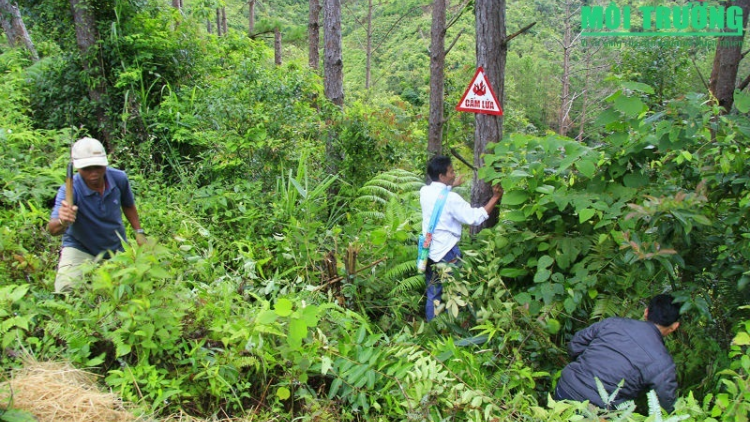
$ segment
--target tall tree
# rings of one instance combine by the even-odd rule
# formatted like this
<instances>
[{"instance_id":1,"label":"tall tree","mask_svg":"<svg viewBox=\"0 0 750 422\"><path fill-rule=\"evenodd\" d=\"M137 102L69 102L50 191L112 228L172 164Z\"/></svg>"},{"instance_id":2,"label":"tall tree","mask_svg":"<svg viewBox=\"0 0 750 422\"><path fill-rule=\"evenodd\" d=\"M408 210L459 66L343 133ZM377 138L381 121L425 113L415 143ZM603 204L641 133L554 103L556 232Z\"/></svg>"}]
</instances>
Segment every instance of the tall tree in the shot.
<instances>
[{"instance_id":1,"label":"tall tree","mask_svg":"<svg viewBox=\"0 0 750 422\"><path fill-rule=\"evenodd\" d=\"M7 0L0 0L0 23L12 48L19 44L23 44L31 54L31 58L35 62L39 60L38 54L23 21L17 4L13 5Z\"/></svg>"},{"instance_id":2,"label":"tall tree","mask_svg":"<svg viewBox=\"0 0 750 422\"><path fill-rule=\"evenodd\" d=\"M96 63L99 53L97 45L98 35L94 13L95 8L86 0L70 0L74 19L74 23L77 45L82 57L82 66L93 82L89 87L88 95L94 106L99 127L95 129L95 136L102 140L106 147L110 148L111 134L106 119L103 101L106 93L106 87L104 81L103 69Z\"/></svg>"},{"instance_id":3,"label":"tall tree","mask_svg":"<svg viewBox=\"0 0 750 422\"><path fill-rule=\"evenodd\" d=\"M275 64L277 66L282 64L282 45L281 32L278 26L274 28L274 42Z\"/></svg>"},{"instance_id":4,"label":"tall tree","mask_svg":"<svg viewBox=\"0 0 750 422\"><path fill-rule=\"evenodd\" d=\"M344 103L343 80L342 42L341 21L341 0L323 0L324 20L324 94L328 100L338 107L343 108ZM337 146L338 137L332 125L327 136L326 149L327 171L331 174L337 174L339 170L339 163L344 159L342 149ZM332 185L329 193L333 198L337 193L338 185Z\"/></svg>"},{"instance_id":5,"label":"tall tree","mask_svg":"<svg viewBox=\"0 0 750 422\"><path fill-rule=\"evenodd\" d=\"M736 0L729 2L728 6L739 6L742 10L742 31L743 35L740 37L734 36L720 37L717 44L709 86L711 92L725 112L729 112L732 108L734 91L737 83L737 78L740 62L744 56L742 52L742 48L745 30L750 12L750 0Z\"/></svg>"},{"instance_id":6,"label":"tall tree","mask_svg":"<svg viewBox=\"0 0 750 422\"><path fill-rule=\"evenodd\" d=\"M252 36L254 32L255 28L255 8L256 0L248 0L248 31L250 36Z\"/></svg>"},{"instance_id":7,"label":"tall tree","mask_svg":"<svg viewBox=\"0 0 750 422\"><path fill-rule=\"evenodd\" d=\"M366 0L366 4L364 13L359 12L358 10L352 9L350 14L347 9L347 16L352 16L356 23L364 29L365 35L364 42L359 42L365 52L365 89L369 90L372 85L372 65L374 56L377 50L388 40L390 35L412 12L422 7L416 6L402 12L398 18L388 26L376 24L376 20L379 16L378 11L383 10L388 1L380 0L376 2L372 0ZM354 1L352 5L357 5L361 2Z\"/></svg>"},{"instance_id":8,"label":"tall tree","mask_svg":"<svg viewBox=\"0 0 750 422\"><path fill-rule=\"evenodd\" d=\"M323 6L324 12L324 92L326 96L331 102L341 107L344 103L343 80L342 39L341 14L341 0L324 0Z\"/></svg>"},{"instance_id":9,"label":"tall tree","mask_svg":"<svg viewBox=\"0 0 750 422\"><path fill-rule=\"evenodd\" d=\"M319 68L319 49L320 37L319 30L320 32L319 16L321 7L319 0L309 0L309 20L308 27L309 49L309 67L316 70Z\"/></svg>"},{"instance_id":10,"label":"tall tree","mask_svg":"<svg viewBox=\"0 0 750 422\"><path fill-rule=\"evenodd\" d=\"M431 33L430 56L430 104L428 134L428 145L427 150L430 157L441 153L442 147L442 134L444 122L444 78L445 56L446 12L448 0L435 0L433 3Z\"/></svg>"},{"instance_id":11,"label":"tall tree","mask_svg":"<svg viewBox=\"0 0 750 422\"><path fill-rule=\"evenodd\" d=\"M560 78L561 85L560 108L558 111L558 134L565 136L572 127L573 123L570 114L575 98L575 94L571 90L571 83L572 63L571 59L572 53L577 44L581 33L574 34L573 21L573 17L579 9L571 5L571 0L566 0L562 2L563 33L560 38L555 37L558 44L562 51L562 74Z\"/></svg>"},{"instance_id":12,"label":"tall tree","mask_svg":"<svg viewBox=\"0 0 750 422\"><path fill-rule=\"evenodd\" d=\"M507 52L505 17L505 0L476 0L475 4L476 34L476 51L477 65L484 68L486 79L494 89L498 100L502 105L504 97L505 68ZM503 131L503 117L499 116L483 114L475 114L475 125L474 166L479 169L483 164L483 156L489 143L498 142L502 139ZM471 201L473 206L483 206L492 195L492 187L475 175L471 191ZM493 211L489 219L479 226L472 226L472 233L476 233L484 227L492 227L497 221L497 211Z\"/></svg>"}]
</instances>

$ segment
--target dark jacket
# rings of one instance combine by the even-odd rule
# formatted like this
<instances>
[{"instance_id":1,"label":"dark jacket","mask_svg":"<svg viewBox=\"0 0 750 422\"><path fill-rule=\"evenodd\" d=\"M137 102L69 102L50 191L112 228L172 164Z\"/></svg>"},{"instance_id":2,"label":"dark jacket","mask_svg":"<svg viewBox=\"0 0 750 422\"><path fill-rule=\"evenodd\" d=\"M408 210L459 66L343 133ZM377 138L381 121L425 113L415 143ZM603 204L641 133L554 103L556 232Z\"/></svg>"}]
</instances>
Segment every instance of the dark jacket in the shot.
<instances>
[{"instance_id":1,"label":"dark jacket","mask_svg":"<svg viewBox=\"0 0 750 422\"><path fill-rule=\"evenodd\" d=\"M624 379L624 384L611 404L615 406L625 401L634 399L642 392L654 389L657 395L661 406L670 413L673 409L676 398L677 383L674 363L664 344L663 338L656 325L650 322L623 318L608 318L576 333L568 347L569 354L574 361L566 366L558 383L558 392L562 392L561 397L581 401L587 400L600 407L606 407L598 391L595 377L599 378L610 396L616 390L619 382Z\"/></svg>"}]
</instances>

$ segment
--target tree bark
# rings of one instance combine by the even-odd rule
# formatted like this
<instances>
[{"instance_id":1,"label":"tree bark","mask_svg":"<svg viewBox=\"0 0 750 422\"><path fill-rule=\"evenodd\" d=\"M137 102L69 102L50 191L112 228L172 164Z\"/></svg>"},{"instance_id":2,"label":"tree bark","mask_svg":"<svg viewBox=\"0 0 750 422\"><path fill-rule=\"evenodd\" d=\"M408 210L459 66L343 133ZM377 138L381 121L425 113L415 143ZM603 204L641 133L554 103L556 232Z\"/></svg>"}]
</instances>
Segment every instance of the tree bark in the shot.
<instances>
[{"instance_id":1,"label":"tree bark","mask_svg":"<svg viewBox=\"0 0 750 422\"><path fill-rule=\"evenodd\" d=\"M572 24L570 9L570 1L565 1L563 7L563 34L562 38L559 42L562 49L563 56L561 82L561 98L560 109L558 113L558 134L565 137L573 125L570 116L570 112L573 102L573 97L571 93L571 54L574 47L574 43L572 31Z\"/></svg>"},{"instance_id":2,"label":"tree bark","mask_svg":"<svg viewBox=\"0 0 750 422\"><path fill-rule=\"evenodd\" d=\"M504 94L504 77L507 52L505 18L505 0L476 0L475 6L476 24L476 49L477 65L484 68L486 79L493 88L499 102L503 104ZM483 166L483 156L489 143L498 142L502 139L503 131L503 117L499 116L483 114L475 114L475 124L474 165L477 169ZM471 201L473 206L483 206L492 195L492 187L484 181L479 179L475 173L471 194ZM471 233L476 235L482 228L495 226L497 219L497 210L495 210L487 221L478 226L472 226Z\"/></svg>"},{"instance_id":3,"label":"tree bark","mask_svg":"<svg viewBox=\"0 0 750 422\"><path fill-rule=\"evenodd\" d=\"M429 157L441 154L442 148L442 136L444 121L444 80L445 54L446 16L447 0L435 0L433 4L431 34L430 57L430 103L427 152Z\"/></svg>"},{"instance_id":4,"label":"tree bark","mask_svg":"<svg viewBox=\"0 0 750 422\"><path fill-rule=\"evenodd\" d=\"M256 0L248 0L248 32L250 36L252 36L254 32L255 20L255 6Z\"/></svg>"},{"instance_id":5,"label":"tree bark","mask_svg":"<svg viewBox=\"0 0 750 422\"><path fill-rule=\"evenodd\" d=\"M366 57L365 80L365 89L370 90L371 71L372 49L372 39L373 35L372 22L372 11L373 9L372 0L368 0L368 5L366 21Z\"/></svg>"},{"instance_id":6,"label":"tree bark","mask_svg":"<svg viewBox=\"0 0 750 422\"><path fill-rule=\"evenodd\" d=\"M743 24L743 36L725 37L720 37L716 49L711 76L709 83L709 89L718 103L723 109L725 114L732 110L733 102L733 96L737 80L737 76L740 62L742 58L742 46L749 13L750 13L750 0L737 0L731 3L742 8ZM731 4L727 4L728 8Z\"/></svg>"},{"instance_id":7,"label":"tree bark","mask_svg":"<svg viewBox=\"0 0 750 422\"><path fill-rule=\"evenodd\" d=\"M341 0L324 0L324 91L326 96L331 102L342 108L344 103L343 80L342 40L341 23Z\"/></svg>"},{"instance_id":8,"label":"tree bark","mask_svg":"<svg viewBox=\"0 0 750 422\"><path fill-rule=\"evenodd\" d=\"M309 48L309 64L310 68L317 70L319 66L320 59L319 54L320 34L319 33L320 29L319 16L321 7L319 1L320 0L309 0L309 22L308 26Z\"/></svg>"},{"instance_id":9,"label":"tree bark","mask_svg":"<svg viewBox=\"0 0 750 422\"><path fill-rule=\"evenodd\" d=\"M182 0L172 0L172 7L173 7L179 10L182 10L183 4Z\"/></svg>"},{"instance_id":10,"label":"tree bark","mask_svg":"<svg viewBox=\"0 0 750 422\"><path fill-rule=\"evenodd\" d=\"M282 64L282 51L281 32L277 26L274 30L274 44L275 60L275 64L278 66Z\"/></svg>"},{"instance_id":11,"label":"tree bark","mask_svg":"<svg viewBox=\"0 0 750 422\"><path fill-rule=\"evenodd\" d=\"M31 54L31 58L36 63L39 59L38 54L23 21L17 4L13 5L7 0L0 0L0 24L6 34L9 43L12 48L19 44L23 44Z\"/></svg>"},{"instance_id":12,"label":"tree bark","mask_svg":"<svg viewBox=\"0 0 750 422\"><path fill-rule=\"evenodd\" d=\"M228 31L228 27L226 13L226 7L221 7L221 24L223 32L223 35L226 35Z\"/></svg>"},{"instance_id":13,"label":"tree bark","mask_svg":"<svg viewBox=\"0 0 750 422\"><path fill-rule=\"evenodd\" d=\"M104 81L103 69L97 62L99 54L97 45L98 33L92 5L86 0L70 0L73 14L77 45L81 54L83 68L94 82L89 88L88 95L94 106L98 124L94 135L104 143L105 148L110 149L111 134L107 123L103 104L106 88Z\"/></svg>"}]
</instances>

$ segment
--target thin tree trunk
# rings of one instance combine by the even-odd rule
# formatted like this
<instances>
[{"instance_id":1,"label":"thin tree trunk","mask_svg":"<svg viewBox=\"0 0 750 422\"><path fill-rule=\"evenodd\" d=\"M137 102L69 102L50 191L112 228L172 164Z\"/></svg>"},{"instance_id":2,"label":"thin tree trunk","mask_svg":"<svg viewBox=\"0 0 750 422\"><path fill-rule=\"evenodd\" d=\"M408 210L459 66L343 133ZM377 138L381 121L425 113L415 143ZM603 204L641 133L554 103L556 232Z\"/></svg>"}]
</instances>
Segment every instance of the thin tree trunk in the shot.
<instances>
[{"instance_id":1,"label":"thin tree trunk","mask_svg":"<svg viewBox=\"0 0 750 422\"><path fill-rule=\"evenodd\" d=\"M430 157L440 154L442 150L442 136L444 121L444 77L445 55L446 14L447 2L450 0L435 0L433 4L431 34L430 59L430 105L427 152Z\"/></svg>"},{"instance_id":2,"label":"thin tree trunk","mask_svg":"<svg viewBox=\"0 0 750 422\"><path fill-rule=\"evenodd\" d=\"M216 11L216 18L215 16L216 22L217 36L221 37L223 35L222 31L223 27L221 23L221 13L220 8L217 8Z\"/></svg>"},{"instance_id":3,"label":"thin tree trunk","mask_svg":"<svg viewBox=\"0 0 750 422\"><path fill-rule=\"evenodd\" d=\"M33 61L37 62L39 57L34 45L22 19L18 6L10 4L8 0L0 0L0 22L6 34L9 43L11 47L15 47L17 44L22 43L30 53ZM8 16L10 17L8 21Z\"/></svg>"},{"instance_id":4,"label":"thin tree trunk","mask_svg":"<svg viewBox=\"0 0 750 422\"><path fill-rule=\"evenodd\" d=\"M560 43L562 48L563 56L561 83L561 98L560 107L558 115L558 135L566 136L571 126L571 122L569 114L572 104L572 96L570 91L571 85L571 54L574 47L572 41L572 23L570 17L569 2L565 1L564 6L563 36Z\"/></svg>"},{"instance_id":5,"label":"thin tree trunk","mask_svg":"<svg viewBox=\"0 0 750 422\"><path fill-rule=\"evenodd\" d=\"M372 0L368 0L367 20L366 39L366 58L365 89L368 90L370 89L371 72L372 47L372 39L373 35L372 24Z\"/></svg>"},{"instance_id":6,"label":"thin tree trunk","mask_svg":"<svg viewBox=\"0 0 750 422\"><path fill-rule=\"evenodd\" d=\"M319 0L309 0L309 22L308 26L309 48L309 67L316 70L319 68L320 57L319 59L320 29L319 18L321 6L320 5Z\"/></svg>"},{"instance_id":7,"label":"thin tree trunk","mask_svg":"<svg viewBox=\"0 0 750 422\"><path fill-rule=\"evenodd\" d=\"M228 31L227 19L226 14L226 7L221 7L221 23L223 31L223 35L226 35Z\"/></svg>"},{"instance_id":8,"label":"thin tree trunk","mask_svg":"<svg viewBox=\"0 0 750 422\"><path fill-rule=\"evenodd\" d=\"M720 37L717 44L709 86L710 91L716 99L719 105L723 108L725 113L730 112L733 105L733 96L736 85L739 66L742 56L742 47L745 30L744 29L747 24L750 11L750 0L737 0L729 3L733 3L742 9L743 23L743 36L739 37ZM732 5L727 3L727 7Z\"/></svg>"},{"instance_id":9,"label":"thin tree trunk","mask_svg":"<svg viewBox=\"0 0 750 422\"><path fill-rule=\"evenodd\" d=\"M507 52L505 18L505 0L476 0L475 6L476 22L476 49L477 65L484 68L486 79L493 88L499 102L503 104L504 94L504 76ZM502 139L503 131L503 116L483 114L476 114L475 123L474 165L477 169L483 166L483 156L489 143L498 142ZM477 177L475 172L471 193L471 201L473 206L483 206L492 195L492 187ZM482 228L495 226L497 219L497 208L482 225L471 227L471 234L478 233Z\"/></svg>"},{"instance_id":10,"label":"thin tree trunk","mask_svg":"<svg viewBox=\"0 0 750 422\"><path fill-rule=\"evenodd\" d=\"M111 134L107 123L103 104L105 93L104 75L102 67L97 63L98 57L97 44L98 34L92 5L85 0L70 0L73 14L77 45L81 54L83 68L94 82L89 89L89 97L95 107L95 114L97 118L98 126L95 131L97 136L109 150L110 146Z\"/></svg>"},{"instance_id":11,"label":"thin tree trunk","mask_svg":"<svg viewBox=\"0 0 750 422\"><path fill-rule=\"evenodd\" d=\"M281 32L277 26L274 30L274 44L275 60L275 64L278 66L282 64L282 47Z\"/></svg>"},{"instance_id":12,"label":"thin tree trunk","mask_svg":"<svg viewBox=\"0 0 750 422\"><path fill-rule=\"evenodd\" d=\"M254 32L255 20L255 8L256 0L248 0L248 10L249 8L248 17L248 31L250 36L252 36Z\"/></svg>"},{"instance_id":13,"label":"thin tree trunk","mask_svg":"<svg viewBox=\"0 0 750 422\"><path fill-rule=\"evenodd\" d=\"M324 22L324 94L328 100L338 107L343 108L344 101L341 19L341 5L340 0L323 0ZM333 125L329 125L326 147L326 165L328 173L332 175L338 174L340 165L344 158L342 149L338 144L338 136ZM338 185L334 184L329 190L328 194L332 199L338 194Z\"/></svg>"},{"instance_id":14,"label":"thin tree trunk","mask_svg":"<svg viewBox=\"0 0 750 422\"><path fill-rule=\"evenodd\" d=\"M324 0L324 44L325 48L324 53L324 89L326 97L336 105L342 107L344 103L343 80L342 42L341 21L341 4L340 0Z\"/></svg>"},{"instance_id":15,"label":"thin tree trunk","mask_svg":"<svg viewBox=\"0 0 750 422\"><path fill-rule=\"evenodd\" d=\"M179 10L182 10L183 4L182 0L172 0L172 7L173 7Z\"/></svg>"}]
</instances>

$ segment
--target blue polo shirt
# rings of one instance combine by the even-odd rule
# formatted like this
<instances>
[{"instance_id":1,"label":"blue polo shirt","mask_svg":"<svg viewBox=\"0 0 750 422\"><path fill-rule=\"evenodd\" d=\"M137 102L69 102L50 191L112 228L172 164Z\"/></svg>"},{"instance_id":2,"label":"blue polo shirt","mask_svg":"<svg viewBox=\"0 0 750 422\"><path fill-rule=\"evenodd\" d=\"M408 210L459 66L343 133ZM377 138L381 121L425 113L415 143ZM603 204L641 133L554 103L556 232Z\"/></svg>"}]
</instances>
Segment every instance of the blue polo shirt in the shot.
<instances>
[{"instance_id":1,"label":"blue polo shirt","mask_svg":"<svg viewBox=\"0 0 750 422\"><path fill-rule=\"evenodd\" d=\"M62 247L72 247L96 256L103 252L123 251L121 239L126 239L125 229L122 218L122 207L129 207L135 204L134 197L126 175L123 171L107 167L105 173L105 191L102 195L88 187L78 174L74 174L73 185L75 196L75 204L78 208L77 215L75 223L68 227L63 235ZM51 218L58 218L60 206L66 195L66 188L64 184L58 190Z\"/></svg>"}]
</instances>

